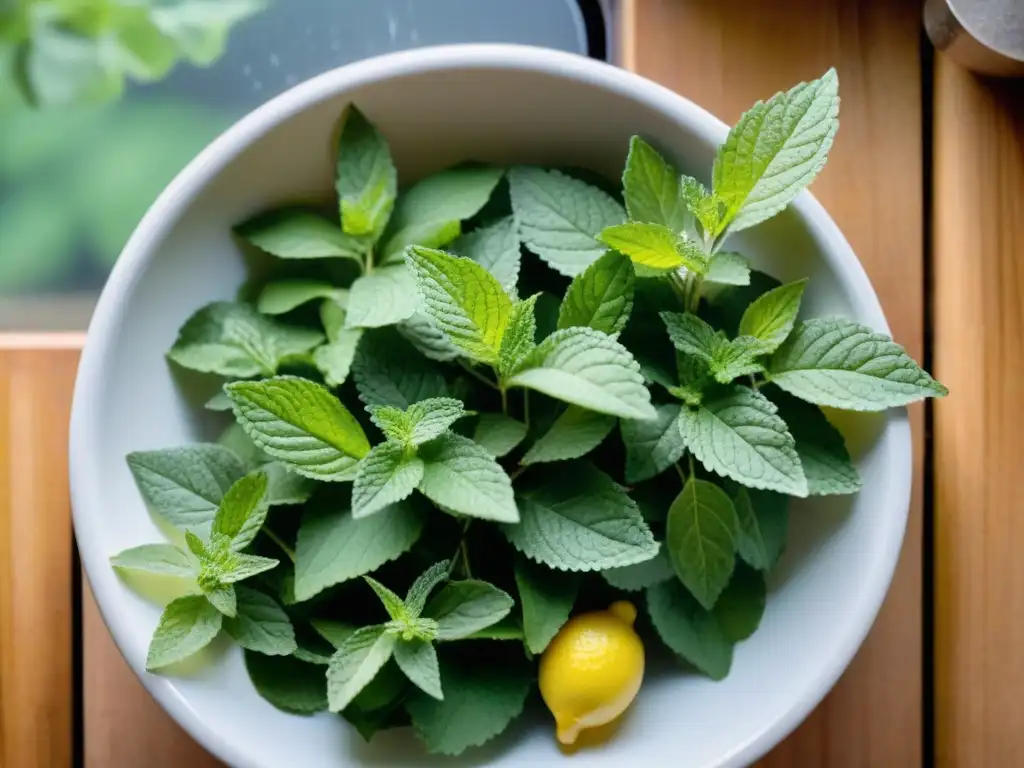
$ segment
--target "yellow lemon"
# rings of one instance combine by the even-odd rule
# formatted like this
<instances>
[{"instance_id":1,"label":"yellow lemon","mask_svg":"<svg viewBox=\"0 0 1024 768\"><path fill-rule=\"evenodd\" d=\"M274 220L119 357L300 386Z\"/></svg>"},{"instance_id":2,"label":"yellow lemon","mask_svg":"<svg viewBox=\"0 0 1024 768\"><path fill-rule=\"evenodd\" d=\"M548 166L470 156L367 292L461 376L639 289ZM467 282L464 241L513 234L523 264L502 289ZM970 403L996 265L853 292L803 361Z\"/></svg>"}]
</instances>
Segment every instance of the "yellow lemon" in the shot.
<instances>
[{"instance_id":1,"label":"yellow lemon","mask_svg":"<svg viewBox=\"0 0 1024 768\"><path fill-rule=\"evenodd\" d=\"M636 696L642 683L645 661L643 645L633 626L637 611L630 602L614 602L606 611L596 611L576 616L565 624L543 653L539 667L539 684L543 699L555 718L557 739L565 745L573 744L583 729L594 728L611 722L624 712Z\"/></svg>"}]
</instances>

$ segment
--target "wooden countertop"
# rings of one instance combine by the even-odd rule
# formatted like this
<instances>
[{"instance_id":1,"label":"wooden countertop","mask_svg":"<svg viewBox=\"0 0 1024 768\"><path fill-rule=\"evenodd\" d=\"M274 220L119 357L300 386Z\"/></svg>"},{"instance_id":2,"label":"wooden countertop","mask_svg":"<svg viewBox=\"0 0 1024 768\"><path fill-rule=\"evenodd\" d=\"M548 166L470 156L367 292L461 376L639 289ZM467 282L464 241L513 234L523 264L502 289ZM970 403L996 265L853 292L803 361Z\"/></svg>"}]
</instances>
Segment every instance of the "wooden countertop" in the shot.
<instances>
[{"instance_id":1,"label":"wooden countertop","mask_svg":"<svg viewBox=\"0 0 1024 768\"><path fill-rule=\"evenodd\" d=\"M877 289L897 339L930 365L954 394L927 413L920 406L911 411L915 437L915 489L904 550L888 599L865 645L834 691L799 729L762 762L774 768L910 768L928 765L1002 768L1024 764L1024 744L1016 702L1024 682L1024 561L1016 555L1024 524L1016 509L1015 463L1024 453L1016 370L1024 366L1024 313L1020 310L1024 275L1014 258L1024 250L1024 82L982 81L923 49L918 0L730 0L624 0L620 43L623 65L665 84L731 122L754 101L836 65L842 84L841 128L829 165L813 188L853 245ZM64 460L71 389L81 337L72 335L0 337L0 767L84 765L88 768L203 767L217 764L161 711L123 663L78 575L73 553Z\"/></svg>"}]
</instances>

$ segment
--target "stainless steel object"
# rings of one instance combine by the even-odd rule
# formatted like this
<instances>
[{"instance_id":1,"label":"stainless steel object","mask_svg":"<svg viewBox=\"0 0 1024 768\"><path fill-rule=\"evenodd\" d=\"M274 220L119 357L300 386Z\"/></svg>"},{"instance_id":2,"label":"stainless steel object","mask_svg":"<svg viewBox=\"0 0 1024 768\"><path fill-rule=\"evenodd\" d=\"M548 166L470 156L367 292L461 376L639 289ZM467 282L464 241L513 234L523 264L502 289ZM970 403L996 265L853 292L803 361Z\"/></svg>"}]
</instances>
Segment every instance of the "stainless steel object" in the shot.
<instances>
[{"instance_id":1,"label":"stainless steel object","mask_svg":"<svg viewBox=\"0 0 1024 768\"><path fill-rule=\"evenodd\" d=\"M929 37L936 48L967 68L980 73L997 76L1024 76L1024 0L927 0L924 9L924 24Z\"/></svg>"}]
</instances>

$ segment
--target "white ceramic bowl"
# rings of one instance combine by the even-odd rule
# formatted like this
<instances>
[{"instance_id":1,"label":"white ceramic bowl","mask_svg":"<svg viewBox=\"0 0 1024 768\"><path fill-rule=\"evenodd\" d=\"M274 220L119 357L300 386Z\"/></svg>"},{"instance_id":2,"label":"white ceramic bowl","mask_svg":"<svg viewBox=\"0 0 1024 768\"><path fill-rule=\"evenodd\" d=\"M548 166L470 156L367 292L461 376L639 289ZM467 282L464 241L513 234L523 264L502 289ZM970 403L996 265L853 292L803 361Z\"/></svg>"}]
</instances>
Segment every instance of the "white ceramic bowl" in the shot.
<instances>
[{"instance_id":1,"label":"white ceramic bowl","mask_svg":"<svg viewBox=\"0 0 1024 768\"><path fill-rule=\"evenodd\" d=\"M70 462L75 527L81 556L104 618L127 661L166 710L211 752L231 765L262 768L432 764L408 732L387 732L368 746L337 716L293 717L263 702L250 685L237 647L223 652L214 664L186 680L145 673L146 646L161 610L123 585L107 563L112 553L162 537L144 507L123 458L128 451L165 447L210 438L208 417L180 392L163 356L182 322L198 307L213 300L231 298L246 276L242 255L230 236L230 226L260 209L312 193L328 196L332 188L331 129L343 107L354 100L385 132L404 182L467 158L503 163L530 162L585 166L618 178L631 134L642 134L669 151L682 170L706 178L726 128L719 120L671 91L617 68L568 54L514 46L475 45L424 49L376 58L326 73L281 95L233 126L185 169L151 208L129 242L99 301L78 374L71 427ZM911 441L905 413L897 410L875 424L879 434L857 457L866 487L858 496L794 504L789 550L773 583L761 629L738 647L730 676L719 684L675 669L649 674L633 711L614 742L571 758L573 766L741 766L754 761L796 727L828 691L851 660L876 616L896 564L906 523L911 479ZM888 330L876 296L855 255L824 209L806 192L779 218L735 237L738 248L780 279L812 278L804 304L806 314L840 313L880 330ZM465 759L470 764L566 766L547 723L526 727Z\"/></svg>"}]
</instances>

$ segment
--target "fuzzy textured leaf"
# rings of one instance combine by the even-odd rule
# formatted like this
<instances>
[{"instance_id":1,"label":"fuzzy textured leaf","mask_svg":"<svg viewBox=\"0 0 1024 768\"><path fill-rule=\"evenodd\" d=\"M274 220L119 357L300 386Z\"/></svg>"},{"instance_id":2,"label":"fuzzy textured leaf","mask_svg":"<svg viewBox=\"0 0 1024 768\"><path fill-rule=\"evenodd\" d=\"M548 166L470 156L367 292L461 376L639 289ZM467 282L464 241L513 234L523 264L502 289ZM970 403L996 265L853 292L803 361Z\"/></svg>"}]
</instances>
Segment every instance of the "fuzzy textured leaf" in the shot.
<instances>
[{"instance_id":1,"label":"fuzzy textured leaf","mask_svg":"<svg viewBox=\"0 0 1024 768\"><path fill-rule=\"evenodd\" d=\"M678 421L680 407L677 403L654 406L658 417L651 421L627 420L620 421L620 429L626 450L625 478L627 482L634 483L654 477L673 465L683 454L686 447L679 430Z\"/></svg>"},{"instance_id":2,"label":"fuzzy textured leaf","mask_svg":"<svg viewBox=\"0 0 1024 768\"><path fill-rule=\"evenodd\" d=\"M766 572L773 569L784 551L788 534L788 497L782 494L739 487L733 499L739 522L739 532L737 540L737 552L744 561L754 568Z\"/></svg>"},{"instance_id":3,"label":"fuzzy textured leaf","mask_svg":"<svg viewBox=\"0 0 1024 768\"><path fill-rule=\"evenodd\" d=\"M414 300L416 293L416 283L404 264L393 264L379 267L372 272L356 279L350 286L346 322L347 328L373 328L396 324L411 317L418 308L418 302Z\"/></svg>"},{"instance_id":4,"label":"fuzzy textured leaf","mask_svg":"<svg viewBox=\"0 0 1024 768\"><path fill-rule=\"evenodd\" d=\"M420 491L435 503L460 514L498 522L513 523L520 521L509 477L488 451L471 440L458 434L449 433L420 447L420 456L424 463L424 475L419 487Z\"/></svg>"},{"instance_id":5,"label":"fuzzy textured leaf","mask_svg":"<svg viewBox=\"0 0 1024 768\"><path fill-rule=\"evenodd\" d=\"M807 283L807 279L783 285L760 296L752 302L744 312L739 324L739 334L755 338L761 342L765 353L773 352L783 343L793 329L798 314L803 293Z\"/></svg>"},{"instance_id":6,"label":"fuzzy textured leaf","mask_svg":"<svg viewBox=\"0 0 1024 768\"><path fill-rule=\"evenodd\" d=\"M635 265L666 272L683 267L702 276L708 269L707 258L699 246L684 235L669 229L663 225L650 223L627 222L606 228L597 236L601 242L630 258Z\"/></svg>"},{"instance_id":7,"label":"fuzzy textured leaf","mask_svg":"<svg viewBox=\"0 0 1024 768\"><path fill-rule=\"evenodd\" d=\"M339 712L347 707L352 701L371 681L392 656L398 638L386 632L382 626L371 626L358 629L344 641L331 659L327 673L327 691L330 712Z\"/></svg>"},{"instance_id":8,"label":"fuzzy textured leaf","mask_svg":"<svg viewBox=\"0 0 1024 768\"><path fill-rule=\"evenodd\" d=\"M162 614L149 646L145 669L152 671L183 660L196 653L210 643L220 630L223 616L203 595L190 595L176 599L168 604Z\"/></svg>"},{"instance_id":9,"label":"fuzzy textured leaf","mask_svg":"<svg viewBox=\"0 0 1024 768\"><path fill-rule=\"evenodd\" d=\"M188 579L195 576L194 567L186 554L172 544L159 543L143 545L125 550L110 559L111 565L119 570L138 571L157 575Z\"/></svg>"},{"instance_id":10,"label":"fuzzy textured leaf","mask_svg":"<svg viewBox=\"0 0 1024 768\"><path fill-rule=\"evenodd\" d=\"M268 655L285 656L293 653L297 647L294 628L288 616L273 598L261 592L242 585L235 586L237 597L237 614L235 618L228 618L223 621L224 628L242 648Z\"/></svg>"},{"instance_id":11,"label":"fuzzy textured leaf","mask_svg":"<svg viewBox=\"0 0 1024 768\"><path fill-rule=\"evenodd\" d=\"M488 226L479 228L462 236L451 245L452 252L471 259L482 266L493 275L511 296L515 296L520 267L520 246L514 218L506 217Z\"/></svg>"},{"instance_id":12,"label":"fuzzy textured leaf","mask_svg":"<svg viewBox=\"0 0 1024 768\"><path fill-rule=\"evenodd\" d=\"M536 440L521 460L521 464L526 465L580 458L599 446L616 425L615 417L571 405L561 413L548 430Z\"/></svg>"},{"instance_id":13,"label":"fuzzy textured leaf","mask_svg":"<svg viewBox=\"0 0 1024 768\"><path fill-rule=\"evenodd\" d=\"M632 263L628 258L615 251L609 251L573 279L561 304L557 327L561 329L578 326L590 327L610 335L620 333L627 324L633 306L635 273Z\"/></svg>"},{"instance_id":14,"label":"fuzzy textured leaf","mask_svg":"<svg viewBox=\"0 0 1024 768\"><path fill-rule=\"evenodd\" d=\"M349 258L360 261L368 243L343 232L337 225L315 213L298 208L285 208L258 215L235 228L235 232L241 237L266 252L283 259Z\"/></svg>"},{"instance_id":15,"label":"fuzzy textured leaf","mask_svg":"<svg viewBox=\"0 0 1024 768\"><path fill-rule=\"evenodd\" d=\"M676 232L683 232L689 227L690 217L685 204L680 194L678 171L671 165L649 144L637 135L631 138L629 151L622 179L626 209L632 221L661 224Z\"/></svg>"},{"instance_id":16,"label":"fuzzy textured leaf","mask_svg":"<svg viewBox=\"0 0 1024 768\"><path fill-rule=\"evenodd\" d=\"M370 121L353 105L348 105L339 138L335 178L335 186L339 199L342 227L347 234L360 236L369 235L375 240L386 224L391 214L397 194L397 174L386 139Z\"/></svg>"},{"instance_id":17,"label":"fuzzy textured leaf","mask_svg":"<svg viewBox=\"0 0 1024 768\"><path fill-rule=\"evenodd\" d=\"M493 413L486 413L480 415L472 437L473 441L480 445L496 458L502 457L517 447L527 435L527 427L524 423L503 414Z\"/></svg>"},{"instance_id":18,"label":"fuzzy textured leaf","mask_svg":"<svg viewBox=\"0 0 1024 768\"><path fill-rule=\"evenodd\" d=\"M626 591L640 591L669 580L673 580L677 577L663 546L657 556L647 561L633 565L606 570L601 573L604 578L612 587Z\"/></svg>"},{"instance_id":19,"label":"fuzzy textured leaf","mask_svg":"<svg viewBox=\"0 0 1024 768\"><path fill-rule=\"evenodd\" d=\"M515 371L535 348L536 326L535 307L540 294L535 294L529 298L514 302L508 325L501 341L498 357L497 368L500 377L505 378Z\"/></svg>"},{"instance_id":20,"label":"fuzzy textured leaf","mask_svg":"<svg viewBox=\"0 0 1024 768\"><path fill-rule=\"evenodd\" d=\"M732 501L722 489L712 483L691 477L669 509L666 530L666 546L670 560L677 575L693 596L708 610L712 608L731 577L735 563L735 549L739 523Z\"/></svg>"},{"instance_id":21,"label":"fuzzy textured leaf","mask_svg":"<svg viewBox=\"0 0 1024 768\"><path fill-rule=\"evenodd\" d=\"M418 639L414 639L410 641L399 641L394 648L394 657L398 666L410 681L414 683L418 689L435 699L440 700L444 698L441 685L440 672L437 654L434 647L430 642Z\"/></svg>"},{"instance_id":22,"label":"fuzzy textured leaf","mask_svg":"<svg viewBox=\"0 0 1024 768\"><path fill-rule=\"evenodd\" d=\"M447 396L448 389L444 378L436 364L417 354L415 349L392 329L382 329L365 334L359 345L353 362L352 371L360 398L367 405L393 406L402 409L427 398Z\"/></svg>"},{"instance_id":23,"label":"fuzzy textured leaf","mask_svg":"<svg viewBox=\"0 0 1024 768\"><path fill-rule=\"evenodd\" d=\"M356 519L365 518L409 497L422 480L424 472L424 462L416 455L407 456L403 445L389 441L374 447L361 463L352 488L352 516Z\"/></svg>"}]
</instances>

